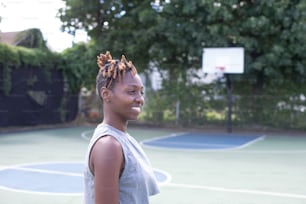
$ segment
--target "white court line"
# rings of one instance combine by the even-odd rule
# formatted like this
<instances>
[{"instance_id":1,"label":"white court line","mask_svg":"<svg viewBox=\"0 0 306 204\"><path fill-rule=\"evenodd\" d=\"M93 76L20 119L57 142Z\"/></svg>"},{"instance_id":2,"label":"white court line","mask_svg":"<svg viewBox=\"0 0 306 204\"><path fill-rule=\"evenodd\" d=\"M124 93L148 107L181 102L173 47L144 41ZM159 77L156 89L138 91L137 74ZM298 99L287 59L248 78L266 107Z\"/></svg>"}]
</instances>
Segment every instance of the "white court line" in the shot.
<instances>
[{"instance_id":1,"label":"white court line","mask_svg":"<svg viewBox=\"0 0 306 204\"><path fill-rule=\"evenodd\" d=\"M43 173L52 174L62 175L66 176L70 176L83 177L83 174L79 173L68 173L59 171L49 170L38 169L34 168L22 167L19 167L15 168L9 168L7 169L20 170L31 172ZM160 186L161 185L165 185L165 184L170 182L172 178L170 174L162 170L154 168L154 171L158 172L162 174L166 177L166 180L162 182L158 182Z\"/></svg>"},{"instance_id":2,"label":"white court line","mask_svg":"<svg viewBox=\"0 0 306 204\"><path fill-rule=\"evenodd\" d=\"M55 161L53 162L48 162L32 163L28 163L15 165L9 166L0 166L0 171L3 170L19 170L32 172L45 173L61 175L72 176L79 177L83 177L83 174L74 173L60 172L62 171L47 170L32 168L26 167L22 167L25 166L29 165L46 164L62 164L60 163L67 164L76 164L80 163L81 165L81 162L71 161ZM14 188L7 187L0 185L0 190L12 191L15 192L28 193L42 195L61 196L82 196L84 192L78 193L66 193L54 192L56 193L50 192L42 192L31 190L25 190Z\"/></svg>"},{"instance_id":3,"label":"white court line","mask_svg":"<svg viewBox=\"0 0 306 204\"><path fill-rule=\"evenodd\" d=\"M180 148L173 148L149 145L144 143L151 142L153 142L162 138L169 138L178 136L186 134L188 132L182 132L184 133L173 134L166 136L156 137L154 138L141 141L140 144L144 147L151 149L163 150L176 151L186 151L199 152L220 153L225 153L223 152L229 153L258 154L302 154L306 153L306 149L296 149L292 150L288 149L274 150L245 150L244 148L251 145L252 144L261 140L264 140L266 137L266 135L263 135L258 138L238 147L227 147L227 149L225 144L223 149L206 149ZM194 143L194 145L200 145L195 143ZM175 143L170 143L173 144ZM222 145L217 145L220 146Z\"/></svg>"},{"instance_id":4,"label":"white court line","mask_svg":"<svg viewBox=\"0 0 306 204\"><path fill-rule=\"evenodd\" d=\"M24 190L12 188L6 187L0 185L0 190L10 191L14 192L27 193L40 195L44 195L59 196L83 196L83 192L81 193L57 193L59 192L54 193L50 192L43 192L28 190Z\"/></svg>"},{"instance_id":5,"label":"white court line","mask_svg":"<svg viewBox=\"0 0 306 204\"><path fill-rule=\"evenodd\" d=\"M206 145L212 147L224 147L222 148L213 148L209 149L201 148L203 149L189 148L169 147L161 147L157 145L156 146L148 144L145 144L145 143L157 141L161 139L164 139L173 137L177 137L181 135L188 134L188 131L187 133L183 132L184 133L172 134L168 136L157 137L155 138L145 140L140 142L141 145L148 148L155 149L174 150L182 150L202 152L202 151L207 152L222 152L231 150L237 150L245 148L251 145L252 144L257 142L261 140L264 140L266 136L265 135L259 136L258 137L258 138L252 140L241 145L236 146L224 144L200 143L202 144L190 142L187 143L196 146ZM182 144L179 142L167 142L165 143L172 144Z\"/></svg>"},{"instance_id":6,"label":"white court line","mask_svg":"<svg viewBox=\"0 0 306 204\"><path fill-rule=\"evenodd\" d=\"M21 165L7 166L0 166L0 171L3 170L18 170L30 172L44 173L51 174L63 175L68 176L83 177L83 174L79 173L68 173L60 171L50 170L39 169L38 167L34 168L28 167L23 167L25 164ZM0 185L0 190L12 191L15 192L28 193L41 195L45 195L66 196L82 196L84 192L80 193L64 193L56 192L57 193L50 192L42 192L31 190L24 190L16 188L12 188ZM154 172L155 171L162 174L166 177L166 180L162 182L158 182L158 185L161 186L165 185L170 182L172 178L170 174L160 169L154 168ZM59 161L61 162L53 162L33 163L29 163L25 165L48 164L53 163L57 164L64 163L79 163L77 162L65 162Z\"/></svg>"},{"instance_id":7,"label":"white court line","mask_svg":"<svg viewBox=\"0 0 306 204\"><path fill-rule=\"evenodd\" d=\"M69 173L60 171L48 170L41 169L35 168L22 167L18 167L16 168L12 168L10 169L17 170L21 170L31 172L44 173L51 174L55 174L69 176L83 177L83 174L77 173Z\"/></svg>"},{"instance_id":8,"label":"white court line","mask_svg":"<svg viewBox=\"0 0 306 204\"><path fill-rule=\"evenodd\" d=\"M89 141L90 140L93 133L93 130L86 130L88 131L84 131L81 133L81 137L87 141ZM90 134L90 136L86 136L89 134Z\"/></svg>"},{"instance_id":9,"label":"white court line","mask_svg":"<svg viewBox=\"0 0 306 204\"><path fill-rule=\"evenodd\" d=\"M164 175L166 178L166 180L162 182L159 182L158 180L158 185L162 186L168 183L172 180L172 176L167 172L159 169L154 168L155 173L156 172L160 172L158 173L164 174Z\"/></svg>"},{"instance_id":10,"label":"white court line","mask_svg":"<svg viewBox=\"0 0 306 204\"><path fill-rule=\"evenodd\" d=\"M24 166L40 165L57 164L81 164L84 162L78 161L51 161L49 162L31 162L19 164L10 165L4 166L0 166L0 170L8 169L23 168L28 168Z\"/></svg>"},{"instance_id":11,"label":"white court line","mask_svg":"<svg viewBox=\"0 0 306 204\"><path fill-rule=\"evenodd\" d=\"M299 154L306 153L306 150L302 149L298 150L294 150L284 149L282 150L250 150L234 151L227 151L227 153L230 152L236 153L240 153L257 154Z\"/></svg>"},{"instance_id":12,"label":"white court line","mask_svg":"<svg viewBox=\"0 0 306 204\"><path fill-rule=\"evenodd\" d=\"M257 190L241 189L234 189L221 187L207 186L194 185L186 184L170 183L163 185L166 186L180 188L199 189L224 192L236 193L253 194L258 195L262 195L278 197L283 197L301 199L306 200L306 195L299 194L283 193L278 192L262 191Z\"/></svg>"}]
</instances>

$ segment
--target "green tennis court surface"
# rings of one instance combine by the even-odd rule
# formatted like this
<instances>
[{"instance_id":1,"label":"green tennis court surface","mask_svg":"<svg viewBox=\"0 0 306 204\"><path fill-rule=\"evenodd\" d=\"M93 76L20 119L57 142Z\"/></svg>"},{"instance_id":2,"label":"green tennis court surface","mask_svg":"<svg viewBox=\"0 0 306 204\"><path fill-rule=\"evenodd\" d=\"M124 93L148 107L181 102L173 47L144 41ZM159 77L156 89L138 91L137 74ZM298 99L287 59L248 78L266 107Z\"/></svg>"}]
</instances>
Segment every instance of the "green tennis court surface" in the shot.
<instances>
[{"instance_id":1,"label":"green tennis court surface","mask_svg":"<svg viewBox=\"0 0 306 204\"><path fill-rule=\"evenodd\" d=\"M161 193L151 198L151 204L203 204L298 204L306 203L306 179L305 175L306 169L306 135L276 134L237 134L229 135L216 132L212 133L203 132L203 133L178 132L162 129L131 128L129 132L142 144L153 165L161 187ZM0 133L0 204L55 204L82 203L82 166L88 142L94 127L72 127L68 128L50 129L9 133Z\"/></svg>"}]
</instances>

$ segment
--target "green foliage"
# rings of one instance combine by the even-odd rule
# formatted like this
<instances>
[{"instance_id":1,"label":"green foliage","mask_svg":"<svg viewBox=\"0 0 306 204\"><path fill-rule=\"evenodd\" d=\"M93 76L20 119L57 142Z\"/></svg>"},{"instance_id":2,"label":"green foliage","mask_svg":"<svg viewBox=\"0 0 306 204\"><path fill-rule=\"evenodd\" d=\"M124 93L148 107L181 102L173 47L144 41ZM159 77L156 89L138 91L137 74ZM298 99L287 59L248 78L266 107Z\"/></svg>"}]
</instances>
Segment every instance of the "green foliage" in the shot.
<instances>
[{"instance_id":1,"label":"green foliage","mask_svg":"<svg viewBox=\"0 0 306 204\"><path fill-rule=\"evenodd\" d=\"M75 94L79 93L81 87L87 87L91 89L95 87L95 78L98 71L98 68L96 64L96 56L99 54L95 50L91 45L87 45L83 43L80 43L71 48L65 50L60 54L63 60L63 64L61 68L63 69L70 91Z\"/></svg>"},{"instance_id":2,"label":"green foliage","mask_svg":"<svg viewBox=\"0 0 306 204\"><path fill-rule=\"evenodd\" d=\"M5 44L0 44L0 63L3 64L18 66L19 66L21 62L20 62L18 50L17 47L15 50L15 47Z\"/></svg>"},{"instance_id":3,"label":"green foliage","mask_svg":"<svg viewBox=\"0 0 306 204\"><path fill-rule=\"evenodd\" d=\"M263 89L265 83L271 83L270 79L278 78L280 83L285 78L293 78L295 82L303 82L305 78L305 46L301 46L301 42L305 42L305 19L304 1L267 1L226 1L218 3L214 1L195 1L191 2L175 0L165 4L163 10L160 14L161 18L156 28L158 31L158 38L152 46L158 61L159 58L181 67L182 61L189 67L182 67L181 70L186 69L196 63L194 67L201 67L200 60L196 61L194 59L200 59L201 52L203 47L220 47L241 46L245 48L246 61L245 68L245 73L254 76L255 80L255 84L248 85L254 85L257 90Z\"/></svg>"},{"instance_id":4,"label":"green foliage","mask_svg":"<svg viewBox=\"0 0 306 204\"><path fill-rule=\"evenodd\" d=\"M5 44L0 44L0 63L3 64L8 64L13 66L16 68L18 68L23 65L49 67L52 63L54 68L55 67L60 63L59 55L48 50L34 49L26 48L24 47L12 46Z\"/></svg>"},{"instance_id":5,"label":"green foliage","mask_svg":"<svg viewBox=\"0 0 306 204\"><path fill-rule=\"evenodd\" d=\"M40 30L41 29L37 29L33 28L35 29L29 29L21 32L17 34L15 41L16 46L20 46L30 48L34 48L47 49L46 43Z\"/></svg>"},{"instance_id":6,"label":"green foliage","mask_svg":"<svg viewBox=\"0 0 306 204\"><path fill-rule=\"evenodd\" d=\"M9 95L9 93L11 90L12 85L11 78L11 70L9 65L8 64L4 64L6 65L3 65L3 74L2 85L1 83L2 87L1 88L4 94L5 95Z\"/></svg>"},{"instance_id":7,"label":"green foliage","mask_svg":"<svg viewBox=\"0 0 306 204\"><path fill-rule=\"evenodd\" d=\"M73 94L79 93L80 88L84 86L91 88L95 85L95 76L98 70L96 63L96 57L98 52L90 45L78 44L71 48L67 49L61 53L56 53L43 49L31 49L17 46L17 47L4 44L0 44L0 64L2 68L3 76L1 91L2 89L7 96L9 94L11 87L11 70L29 66L43 69L46 77L49 82L52 81L50 73L50 69L62 69L65 75L65 78L69 86L67 91L71 92ZM35 83L35 78L27 80L29 84Z\"/></svg>"},{"instance_id":8,"label":"green foliage","mask_svg":"<svg viewBox=\"0 0 306 204\"><path fill-rule=\"evenodd\" d=\"M146 121L150 121L153 123L158 124L165 121L170 118L175 122L175 118L174 105L171 101L169 104L168 98L163 95L162 93L154 91L150 90L152 91L146 91L146 100L143 113L140 118ZM164 115L164 112L167 112L167 115Z\"/></svg>"},{"instance_id":9,"label":"green foliage","mask_svg":"<svg viewBox=\"0 0 306 204\"><path fill-rule=\"evenodd\" d=\"M241 46L245 48L245 73L255 80L250 81L249 86L253 86L257 91L261 91L267 83L272 89L281 84L283 80L289 78L295 83L301 83L305 82L306 47L301 43L306 41L305 11L306 3L301 0L291 1L287 0L255 1L240 1L236 0L217 2L213 0L201 1L184 1L180 0L162 1L160 9L154 9L151 1L101 1L93 0L87 1L65 0L66 7L59 10L59 16L63 23L63 29L73 33L78 29L85 29L101 50L111 50L114 56L120 56L123 52L130 58L135 59L135 64L145 68L149 62L154 62L161 69L169 70L173 79L184 78L184 72L188 69L194 67L199 68L201 64L202 47L218 47ZM280 79L275 82L274 78Z\"/></svg>"},{"instance_id":10,"label":"green foliage","mask_svg":"<svg viewBox=\"0 0 306 204\"><path fill-rule=\"evenodd\" d=\"M154 94L153 99L158 100L161 106L149 104L148 107L164 109L158 112L165 112L172 118L174 114L173 103L180 100L181 108L181 123L190 124L191 117L195 119L199 124L210 120L207 118L216 118L219 113L226 113L225 103L218 100L205 101L201 92L205 87L194 87L188 82L187 69L201 67L202 51L203 47L245 47L245 73L241 76L231 76L235 95L246 96L250 99L245 101L244 97L236 98L240 107L235 107L236 114L234 122L252 120L256 123L261 123L266 118L273 123L275 117L279 117L278 112L271 114L279 102L280 98L269 98L269 102L259 97L255 100L251 98L263 95L277 95L281 91L287 98L306 92L304 87L306 76L306 48L304 44L306 40L306 2L302 0L294 0L244 1L239 0L217 1L213 0L193 1L181 0L161 1L160 5L151 6L154 1L143 0L121 1L103 1L91 0L85 1L65 0L66 6L58 12L63 24L63 29L73 33L78 29L85 29L95 44L95 48L87 48L102 51L110 50L114 56L127 55L142 72L151 63L160 70L166 70L167 75L163 76L163 89L159 98ZM255 105L261 104L265 107L265 103L269 103L270 110L256 108ZM224 87L219 87L219 96L225 97ZM217 108L216 114L211 114L211 110ZM195 98L191 106L190 101L191 97ZM165 118L165 114L163 113L161 118Z\"/></svg>"},{"instance_id":11,"label":"green foliage","mask_svg":"<svg viewBox=\"0 0 306 204\"><path fill-rule=\"evenodd\" d=\"M117 1L103 1L91 0L87 1L69 0L64 0L66 5L65 8L60 9L58 15L63 23L62 28L73 35L78 29L82 29L86 30L88 34L99 49L99 52L111 51L112 55L117 58L124 54L126 55L128 59L133 59L133 62L137 68L141 71L146 68L150 60L150 57L148 51L154 35L153 26L156 22L156 12L153 11L149 0Z\"/></svg>"},{"instance_id":12,"label":"green foliage","mask_svg":"<svg viewBox=\"0 0 306 204\"><path fill-rule=\"evenodd\" d=\"M251 96L244 95L239 97L235 102L235 112L237 116L235 122L241 126L251 124L259 124L263 126L287 128L291 128L304 129L306 128L302 121L305 121L306 117L305 113L306 101L299 95L291 96L293 95L272 95L267 94L263 95L259 95Z\"/></svg>"},{"instance_id":13,"label":"green foliage","mask_svg":"<svg viewBox=\"0 0 306 204\"><path fill-rule=\"evenodd\" d=\"M224 120L225 102L226 101L216 98L216 94L223 94L221 93L216 93L212 85L207 85L203 90L203 87L195 85L186 87L182 84L178 87L173 87L170 82L169 84L164 84L164 88L158 91L150 90L146 91L146 101L144 111L145 112L142 117L142 119L155 123L160 124L166 122L174 124L174 123L179 124L185 126L196 126L211 123L219 123ZM177 99L177 93L181 96ZM179 110L179 115L177 115L177 110Z\"/></svg>"},{"instance_id":14,"label":"green foliage","mask_svg":"<svg viewBox=\"0 0 306 204\"><path fill-rule=\"evenodd\" d=\"M50 70L53 69L59 68L62 61L59 54L51 52L45 49L33 49L22 47L17 46L17 47L4 44L0 44L0 67L2 67L3 77L1 87L1 89L5 95L9 95L11 88L11 73L13 69L17 69L25 67L32 67L44 69L43 70L47 80L51 83L51 79ZM35 83L35 78L28 80L29 85Z\"/></svg>"}]
</instances>

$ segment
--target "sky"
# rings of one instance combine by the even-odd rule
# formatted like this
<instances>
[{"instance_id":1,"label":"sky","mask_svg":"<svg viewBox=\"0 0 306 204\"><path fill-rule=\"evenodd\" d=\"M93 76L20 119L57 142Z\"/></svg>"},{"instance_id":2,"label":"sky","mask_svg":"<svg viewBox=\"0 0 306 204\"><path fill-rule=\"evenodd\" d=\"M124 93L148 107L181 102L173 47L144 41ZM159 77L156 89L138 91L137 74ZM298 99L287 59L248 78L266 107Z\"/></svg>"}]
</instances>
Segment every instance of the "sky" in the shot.
<instances>
[{"instance_id":1,"label":"sky","mask_svg":"<svg viewBox=\"0 0 306 204\"><path fill-rule=\"evenodd\" d=\"M88 37L87 38L86 32L82 31L77 32L75 38L67 33L64 33L60 31L61 22L56 16L58 9L64 7L64 3L60 0L0 0L0 15L2 19L0 23L0 32L7 32L20 31L31 28L39 28L43 34L44 38L47 42L48 46L54 51L60 52L65 49L72 46L72 42L87 41Z\"/></svg>"}]
</instances>

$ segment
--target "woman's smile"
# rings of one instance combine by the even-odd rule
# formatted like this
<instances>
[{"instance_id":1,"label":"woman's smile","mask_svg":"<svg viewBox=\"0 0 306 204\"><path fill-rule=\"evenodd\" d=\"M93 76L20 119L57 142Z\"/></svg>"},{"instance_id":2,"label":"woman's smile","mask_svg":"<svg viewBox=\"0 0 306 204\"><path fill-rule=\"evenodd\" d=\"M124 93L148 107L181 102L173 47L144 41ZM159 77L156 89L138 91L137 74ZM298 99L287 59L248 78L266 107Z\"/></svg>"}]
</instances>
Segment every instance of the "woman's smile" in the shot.
<instances>
[{"instance_id":1,"label":"woman's smile","mask_svg":"<svg viewBox=\"0 0 306 204\"><path fill-rule=\"evenodd\" d=\"M133 110L138 112L139 114L141 111L141 106L133 106L132 109Z\"/></svg>"}]
</instances>

